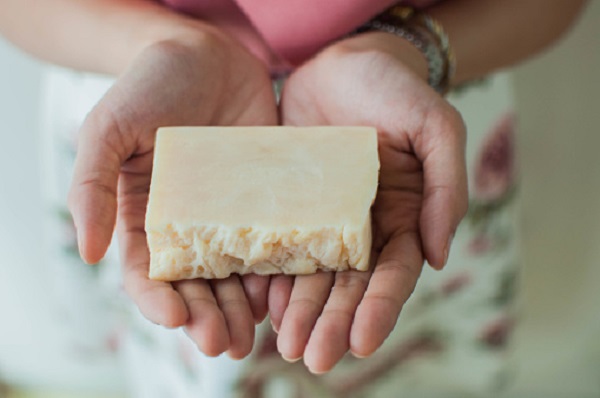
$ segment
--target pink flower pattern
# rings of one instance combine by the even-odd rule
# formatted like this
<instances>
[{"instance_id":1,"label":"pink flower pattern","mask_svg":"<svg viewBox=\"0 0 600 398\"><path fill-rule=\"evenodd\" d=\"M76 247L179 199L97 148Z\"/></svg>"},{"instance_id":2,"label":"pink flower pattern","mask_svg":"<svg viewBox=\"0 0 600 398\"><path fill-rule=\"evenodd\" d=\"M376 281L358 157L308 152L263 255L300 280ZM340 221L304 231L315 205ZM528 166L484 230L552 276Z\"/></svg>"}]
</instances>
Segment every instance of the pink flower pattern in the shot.
<instances>
[{"instance_id":1,"label":"pink flower pattern","mask_svg":"<svg viewBox=\"0 0 600 398\"><path fill-rule=\"evenodd\" d=\"M514 113L510 112L501 117L486 138L482 146L478 156L475 168L474 185L474 194L475 198L485 201L490 201L497 200L507 193L513 184L515 177L515 150L514 146L515 134L515 127L516 119Z\"/></svg>"}]
</instances>

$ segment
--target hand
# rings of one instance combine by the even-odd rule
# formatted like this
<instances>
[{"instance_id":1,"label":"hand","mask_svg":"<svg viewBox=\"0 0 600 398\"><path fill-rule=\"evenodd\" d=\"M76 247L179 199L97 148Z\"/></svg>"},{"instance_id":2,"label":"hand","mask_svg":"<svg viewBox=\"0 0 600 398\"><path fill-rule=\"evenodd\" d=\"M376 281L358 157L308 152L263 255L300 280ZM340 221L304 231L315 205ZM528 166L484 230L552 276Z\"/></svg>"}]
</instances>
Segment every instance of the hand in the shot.
<instances>
[{"instance_id":1,"label":"hand","mask_svg":"<svg viewBox=\"0 0 600 398\"><path fill-rule=\"evenodd\" d=\"M459 113L425 83L426 65L418 51L401 39L385 34L376 33L360 36L335 44L292 74L284 87L282 102L283 124L298 125L370 125L378 128L381 169L379 191L372 211L374 231L373 264L370 272L355 271L291 277L280 276L272 278L269 296L270 321L278 332L278 348L283 357L293 361L302 357L307 367L316 374L330 370L348 350L360 358L372 354L384 341L396 324L401 308L412 292L420 275L424 258L437 269L445 265L452 235L467 208L467 188L464 156L465 129Z\"/></svg>"},{"instance_id":2,"label":"hand","mask_svg":"<svg viewBox=\"0 0 600 398\"><path fill-rule=\"evenodd\" d=\"M213 357L225 351L234 358L245 357L251 350L254 338L254 323L263 319L266 314L268 278L254 276L242 278L234 276L224 280L207 281L202 279L183 281L172 284L148 279L149 258L144 223L152 165L155 133L159 126L189 125L277 125L277 110L269 76L264 66L238 44L216 32L199 32L197 36L157 43L145 49L90 113L80 131L77 157L69 199L70 208L76 225L81 256L87 263L95 263L103 257L110 242L116 222L122 262L124 288L149 320L167 327L185 326L188 333L204 353Z\"/></svg>"}]
</instances>

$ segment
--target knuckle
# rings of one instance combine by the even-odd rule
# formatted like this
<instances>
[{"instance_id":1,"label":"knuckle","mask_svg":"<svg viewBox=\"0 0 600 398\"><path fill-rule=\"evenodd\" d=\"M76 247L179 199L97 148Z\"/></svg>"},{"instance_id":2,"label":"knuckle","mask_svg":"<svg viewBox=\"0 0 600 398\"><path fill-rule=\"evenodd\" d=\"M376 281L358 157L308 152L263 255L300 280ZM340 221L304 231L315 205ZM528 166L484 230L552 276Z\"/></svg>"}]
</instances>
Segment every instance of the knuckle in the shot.
<instances>
[{"instance_id":1,"label":"knuckle","mask_svg":"<svg viewBox=\"0 0 600 398\"><path fill-rule=\"evenodd\" d=\"M367 294L364 301L370 301L374 305L381 306L381 305L392 308L394 312L399 312L404 304L404 301L392 295L377 293L373 293L371 294Z\"/></svg>"},{"instance_id":2,"label":"knuckle","mask_svg":"<svg viewBox=\"0 0 600 398\"><path fill-rule=\"evenodd\" d=\"M415 272L414 269L415 267L410 266L409 263L405 262L395 259L389 259L377 265L377 271L381 273L382 272L395 272L406 275L406 274L411 275Z\"/></svg>"},{"instance_id":3,"label":"knuckle","mask_svg":"<svg viewBox=\"0 0 600 398\"><path fill-rule=\"evenodd\" d=\"M341 318L345 321L349 320L351 321L354 317L354 312L349 308L328 308L326 307L320 316L323 318ZM339 327L339 324L337 322L334 324L329 324L332 326Z\"/></svg>"},{"instance_id":4,"label":"knuckle","mask_svg":"<svg viewBox=\"0 0 600 398\"><path fill-rule=\"evenodd\" d=\"M218 299L218 305L224 313L225 312L230 310L249 309L249 304L247 300L235 297L237 298L224 298Z\"/></svg>"},{"instance_id":5,"label":"knuckle","mask_svg":"<svg viewBox=\"0 0 600 398\"><path fill-rule=\"evenodd\" d=\"M461 114L457 109L444 99L440 98L439 103L437 100L433 107L429 109L425 117L426 123L430 125L425 130L433 131L449 139L458 140L463 146L466 142L466 126Z\"/></svg>"},{"instance_id":6,"label":"knuckle","mask_svg":"<svg viewBox=\"0 0 600 398\"><path fill-rule=\"evenodd\" d=\"M185 297L184 299L188 308L199 307L204 307L208 306L213 308L217 306L214 300L207 297L195 296L197 297Z\"/></svg>"},{"instance_id":7,"label":"knuckle","mask_svg":"<svg viewBox=\"0 0 600 398\"><path fill-rule=\"evenodd\" d=\"M86 177L79 181L77 181L75 187L81 189L85 188L90 187L102 194L114 197L118 196L117 195L117 191L116 176L108 170L102 170L98 169L98 170L89 171ZM114 184L107 181L112 181L115 180Z\"/></svg>"},{"instance_id":8,"label":"knuckle","mask_svg":"<svg viewBox=\"0 0 600 398\"><path fill-rule=\"evenodd\" d=\"M409 296L411 295L421 274L422 266L412 265L408 262L404 262L399 260L395 260L391 259L377 265L376 272L380 273L390 273L397 274L393 277L403 282L401 286L408 295ZM382 297L386 296L397 301L398 304L403 305L405 300L399 299L394 294L384 295L378 295Z\"/></svg>"},{"instance_id":9,"label":"knuckle","mask_svg":"<svg viewBox=\"0 0 600 398\"><path fill-rule=\"evenodd\" d=\"M359 275L352 271L346 271L342 272L337 272L335 282L333 289L354 290L364 290L368 283L367 279L361 275Z\"/></svg>"},{"instance_id":10,"label":"knuckle","mask_svg":"<svg viewBox=\"0 0 600 398\"><path fill-rule=\"evenodd\" d=\"M287 308L294 310L304 309L313 310L320 312L323 305L313 298L306 297L304 298L296 298L291 300Z\"/></svg>"},{"instance_id":11,"label":"knuckle","mask_svg":"<svg viewBox=\"0 0 600 398\"><path fill-rule=\"evenodd\" d=\"M131 148L134 143L133 137L136 130L133 121L135 117L132 111L129 110L127 105L121 105L119 100L115 99L116 96L110 91L88 114L82 124L79 133L80 137L79 141L80 147L83 145L93 145L103 147L113 153L118 154L123 162L128 155L127 150Z\"/></svg>"}]
</instances>

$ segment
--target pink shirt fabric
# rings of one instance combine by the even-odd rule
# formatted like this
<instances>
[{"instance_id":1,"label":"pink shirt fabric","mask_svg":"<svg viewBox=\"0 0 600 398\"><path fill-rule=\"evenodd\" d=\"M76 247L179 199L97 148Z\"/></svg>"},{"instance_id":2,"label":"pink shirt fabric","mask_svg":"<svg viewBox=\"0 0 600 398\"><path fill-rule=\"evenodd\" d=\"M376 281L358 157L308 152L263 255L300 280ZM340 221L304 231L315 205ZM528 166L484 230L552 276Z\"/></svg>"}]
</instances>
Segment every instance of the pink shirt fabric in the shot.
<instances>
[{"instance_id":1,"label":"pink shirt fabric","mask_svg":"<svg viewBox=\"0 0 600 398\"><path fill-rule=\"evenodd\" d=\"M268 64L274 67L290 67L301 63L332 41L348 33L399 1L395 0L162 0L166 5L175 10L200 18L217 25L238 39L251 51ZM406 0L401 3L424 8L437 0Z\"/></svg>"}]
</instances>

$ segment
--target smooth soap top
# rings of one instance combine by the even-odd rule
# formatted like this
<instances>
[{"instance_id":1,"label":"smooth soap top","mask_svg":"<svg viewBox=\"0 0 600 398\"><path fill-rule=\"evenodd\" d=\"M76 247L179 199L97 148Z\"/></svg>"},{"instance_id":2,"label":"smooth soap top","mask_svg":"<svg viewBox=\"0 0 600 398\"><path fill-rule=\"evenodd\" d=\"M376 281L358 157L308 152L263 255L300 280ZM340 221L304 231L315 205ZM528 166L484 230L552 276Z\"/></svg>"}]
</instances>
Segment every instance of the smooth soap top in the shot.
<instances>
[{"instance_id":1,"label":"smooth soap top","mask_svg":"<svg viewBox=\"0 0 600 398\"><path fill-rule=\"evenodd\" d=\"M146 224L155 227L177 224L181 226L208 225L239 227L261 227L273 229L296 227L321 227L345 225L362 225L370 209L377 187L379 164L377 153L377 132L372 127L167 127L159 129L156 140L154 164Z\"/></svg>"}]
</instances>

